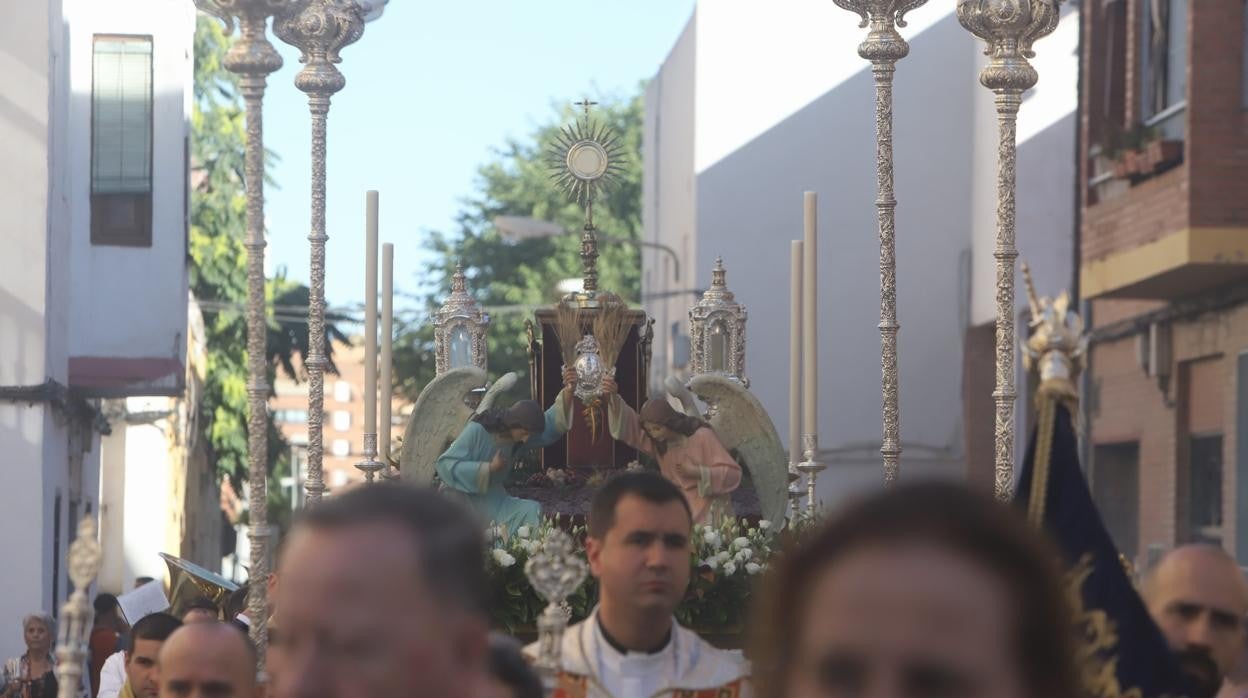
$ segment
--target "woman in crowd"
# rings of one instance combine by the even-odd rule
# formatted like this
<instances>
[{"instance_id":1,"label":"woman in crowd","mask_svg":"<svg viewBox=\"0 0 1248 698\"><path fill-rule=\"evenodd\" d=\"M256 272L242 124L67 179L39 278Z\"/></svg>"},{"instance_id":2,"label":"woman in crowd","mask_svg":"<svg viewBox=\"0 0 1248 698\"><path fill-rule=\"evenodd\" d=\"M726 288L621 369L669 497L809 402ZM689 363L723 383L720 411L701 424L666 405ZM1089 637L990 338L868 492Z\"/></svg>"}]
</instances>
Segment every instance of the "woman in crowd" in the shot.
<instances>
[{"instance_id":1,"label":"woman in crowd","mask_svg":"<svg viewBox=\"0 0 1248 698\"><path fill-rule=\"evenodd\" d=\"M1080 695L1069 612L1063 591L1056 552L1011 509L957 484L931 482L898 487L845 508L776 561L756 612L755 663L755 683L765 696L816 698L1072 698Z\"/></svg>"},{"instance_id":2,"label":"woman in crowd","mask_svg":"<svg viewBox=\"0 0 1248 698\"><path fill-rule=\"evenodd\" d=\"M56 664L52 652L52 646L55 635L55 625L51 616L45 613L35 613L24 617L22 624L24 639L28 651L20 657L11 658L5 662L0 682L0 695L4 698L56 698L58 687L54 672Z\"/></svg>"},{"instance_id":3,"label":"woman in crowd","mask_svg":"<svg viewBox=\"0 0 1248 698\"><path fill-rule=\"evenodd\" d=\"M665 399L651 399L644 403L639 414L626 404L619 394L615 381L607 377L604 381L604 391L608 396L608 426L612 437L655 459L663 476L682 490L689 504L695 523L715 523L723 517L732 515L731 492L739 486L742 478L741 467L724 447L712 428L701 419L679 413Z\"/></svg>"}]
</instances>

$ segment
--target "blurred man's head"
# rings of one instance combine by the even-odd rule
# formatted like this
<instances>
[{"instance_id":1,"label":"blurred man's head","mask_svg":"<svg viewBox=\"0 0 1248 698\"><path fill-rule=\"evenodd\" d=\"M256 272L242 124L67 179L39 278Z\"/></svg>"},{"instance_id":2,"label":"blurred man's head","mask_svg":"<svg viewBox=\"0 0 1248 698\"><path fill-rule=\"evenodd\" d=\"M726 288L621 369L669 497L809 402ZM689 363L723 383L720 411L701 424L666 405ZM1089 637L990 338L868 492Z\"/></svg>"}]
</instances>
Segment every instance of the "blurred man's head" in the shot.
<instances>
[{"instance_id":1,"label":"blurred man's head","mask_svg":"<svg viewBox=\"0 0 1248 698\"><path fill-rule=\"evenodd\" d=\"M956 696L960 698L1055 698L1079 695L1067 607L1055 553L1013 510L958 485L931 482L898 487L845 508L794 550L778 558L756 608L756 683L767 695L824 698L847 696Z\"/></svg>"},{"instance_id":2,"label":"blurred man's head","mask_svg":"<svg viewBox=\"0 0 1248 698\"><path fill-rule=\"evenodd\" d=\"M107 628L119 633L125 631L125 625L116 596L108 593L100 593L95 598L93 603L94 613L94 625L99 628Z\"/></svg>"},{"instance_id":3,"label":"blurred man's head","mask_svg":"<svg viewBox=\"0 0 1248 698\"><path fill-rule=\"evenodd\" d=\"M136 698L154 698L158 695L159 685L158 657L163 644L182 624L177 618L166 613L155 613L145 616L133 625L131 636L131 648L125 652L127 680Z\"/></svg>"},{"instance_id":4,"label":"blurred man's head","mask_svg":"<svg viewBox=\"0 0 1248 698\"><path fill-rule=\"evenodd\" d=\"M1142 592L1150 614L1161 628L1172 650L1176 652L1184 671L1195 684L1210 695L1216 693L1224 677L1233 671L1245 644L1245 616L1248 612L1248 583L1234 560L1220 547L1209 545L1186 545L1170 551L1149 570L1143 581Z\"/></svg>"},{"instance_id":5,"label":"blurred man's head","mask_svg":"<svg viewBox=\"0 0 1248 698\"><path fill-rule=\"evenodd\" d=\"M183 613L182 620L184 624L207 622L214 622L219 620L217 606L210 600L203 597L199 597L190 602Z\"/></svg>"},{"instance_id":6,"label":"blurred man's head","mask_svg":"<svg viewBox=\"0 0 1248 698\"><path fill-rule=\"evenodd\" d=\"M361 487L333 497L304 512L288 536L279 572L281 578L274 619L280 631L271 646L270 662L276 696L321 696L385 698L466 697L486 673L488 625L485 608L487 585L483 556L483 531L470 511L430 490L385 483Z\"/></svg>"},{"instance_id":7,"label":"blurred man's head","mask_svg":"<svg viewBox=\"0 0 1248 698\"><path fill-rule=\"evenodd\" d=\"M257 658L255 650L247 636L235 627L225 623L213 621L187 624L173 633L164 644L159 653L160 698L257 698L262 694L256 682Z\"/></svg>"},{"instance_id":8,"label":"blurred man's head","mask_svg":"<svg viewBox=\"0 0 1248 698\"><path fill-rule=\"evenodd\" d=\"M670 616L684 595L689 582L692 520L689 506L682 492L667 479L651 473L628 473L611 478L594 496L588 520L589 536L586 542L586 550L592 574L598 579L600 603L604 612L622 614L644 614L660 617Z\"/></svg>"}]
</instances>

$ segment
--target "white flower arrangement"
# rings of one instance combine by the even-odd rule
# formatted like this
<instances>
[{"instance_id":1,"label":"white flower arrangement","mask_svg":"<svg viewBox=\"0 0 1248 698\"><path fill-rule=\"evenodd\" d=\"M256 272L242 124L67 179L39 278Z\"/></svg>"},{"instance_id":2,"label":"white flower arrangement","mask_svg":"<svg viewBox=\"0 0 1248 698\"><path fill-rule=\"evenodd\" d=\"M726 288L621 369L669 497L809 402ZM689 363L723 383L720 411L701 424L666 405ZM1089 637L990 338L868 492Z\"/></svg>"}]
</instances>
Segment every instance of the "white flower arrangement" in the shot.
<instances>
[{"instance_id":1,"label":"white flower arrangement","mask_svg":"<svg viewBox=\"0 0 1248 698\"><path fill-rule=\"evenodd\" d=\"M507 551L501 548L495 548L491 551L494 562L503 568L508 568L515 564L516 558Z\"/></svg>"}]
</instances>

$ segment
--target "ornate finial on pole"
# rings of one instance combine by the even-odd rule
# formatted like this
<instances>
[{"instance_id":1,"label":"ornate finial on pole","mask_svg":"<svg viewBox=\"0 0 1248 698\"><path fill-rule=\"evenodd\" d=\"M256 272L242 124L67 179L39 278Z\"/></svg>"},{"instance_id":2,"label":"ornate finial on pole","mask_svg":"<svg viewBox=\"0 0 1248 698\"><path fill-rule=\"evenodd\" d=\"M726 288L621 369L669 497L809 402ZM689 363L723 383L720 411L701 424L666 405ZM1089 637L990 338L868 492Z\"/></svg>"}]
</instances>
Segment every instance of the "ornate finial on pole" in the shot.
<instances>
[{"instance_id":1,"label":"ornate finial on pole","mask_svg":"<svg viewBox=\"0 0 1248 698\"><path fill-rule=\"evenodd\" d=\"M1024 261L1021 266L1027 292L1030 311L1033 324L1040 316L1041 312L1040 303L1034 285L1029 266Z\"/></svg>"},{"instance_id":2,"label":"ornate finial on pole","mask_svg":"<svg viewBox=\"0 0 1248 698\"><path fill-rule=\"evenodd\" d=\"M1015 232L1016 146L1017 116L1024 92L1036 84L1039 75L1026 59L1033 57L1032 42L1054 31L1060 20L1060 0L957 0L957 14L961 25L988 44L984 53L991 58L979 77L981 84L995 93L998 118L997 208L996 267L996 386L994 493L998 499L1007 500L1013 496L1013 476L1015 449L1014 405L1016 398L1015 375L1015 262L1017 255Z\"/></svg>"},{"instance_id":3,"label":"ornate finial on pole","mask_svg":"<svg viewBox=\"0 0 1248 698\"><path fill-rule=\"evenodd\" d=\"M1048 297L1037 297L1027 274L1028 286L1032 302L1030 326L1033 330L1021 346L1025 369L1038 371L1040 380L1039 388L1042 393L1056 393L1059 397L1072 398L1077 397L1077 389L1074 382L1082 368L1087 346L1087 340L1082 319L1071 307L1071 299L1064 289L1055 300Z\"/></svg>"},{"instance_id":4,"label":"ornate finial on pole","mask_svg":"<svg viewBox=\"0 0 1248 698\"><path fill-rule=\"evenodd\" d=\"M884 483L893 485L899 477L901 449L897 336L900 328L897 313L895 243L895 207L893 160L893 110L892 87L897 61L908 55L909 47L896 28L906 26L904 14L924 4L927 0L833 0L839 6L861 16L861 27L871 26L866 39L858 48L859 56L871 62L876 90L875 108L877 161L877 223L880 251L880 313L883 434L881 448Z\"/></svg>"},{"instance_id":5,"label":"ornate finial on pole","mask_svg":"<svg viewBox=\"0 0 1248 698\"><path fill-rule=\"evenodd\" d=\"M562 606L566 599L580 587L588 573L587 563L574 553L574 541L568 534L560 530L554 530L543 543L538 553L532 556L525 566L525 574L533 588L548 604L538 620L539 639L538 652L535 664L549 692L555 687L561 668L561 641L568 619Z\"/></svg>"},{"instance_id":6,"label":"ornate finial on pole","mask_svg":"<svg viewBox=\"0 0 1248 698\"><path fill-rule=\"evenodd\" d=\"M94 611L86 591L96 577L101 564L101 550L94 518L88 514L79 524L75 541L71 544L68 554L68 574L74 590L62 608L60 630L56 650L57 666L58 698L77 698L82 682L87 643L93 622Z\"/></svg>"}]
</instances>

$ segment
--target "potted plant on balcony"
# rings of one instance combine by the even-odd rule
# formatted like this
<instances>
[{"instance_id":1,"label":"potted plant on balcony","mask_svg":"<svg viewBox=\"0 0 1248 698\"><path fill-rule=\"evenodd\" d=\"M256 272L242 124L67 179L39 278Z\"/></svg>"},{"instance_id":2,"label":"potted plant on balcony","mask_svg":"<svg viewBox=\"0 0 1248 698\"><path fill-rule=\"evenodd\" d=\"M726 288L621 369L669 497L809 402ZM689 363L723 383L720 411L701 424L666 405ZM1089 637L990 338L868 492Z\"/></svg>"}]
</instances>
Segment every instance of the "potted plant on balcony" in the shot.
<instances>
[{"instance_id":1,"label":"potted plant on balcony","mask_svg":"<svg viewBox=\"0 0 1248 698\"><path fill-rule=\"evenodd\" d=\"M1183 157L1183 141L1163 139L1159 133L1154 132L1152 137L1145 145L1143 152L1148 165L1148 174L1156 173L1180 162Z\"/></svg>"}]
</instances>

